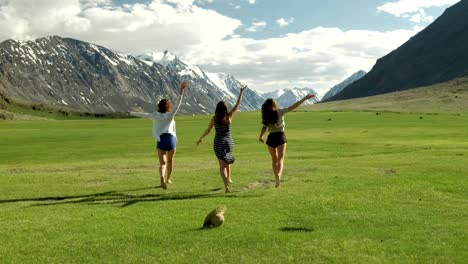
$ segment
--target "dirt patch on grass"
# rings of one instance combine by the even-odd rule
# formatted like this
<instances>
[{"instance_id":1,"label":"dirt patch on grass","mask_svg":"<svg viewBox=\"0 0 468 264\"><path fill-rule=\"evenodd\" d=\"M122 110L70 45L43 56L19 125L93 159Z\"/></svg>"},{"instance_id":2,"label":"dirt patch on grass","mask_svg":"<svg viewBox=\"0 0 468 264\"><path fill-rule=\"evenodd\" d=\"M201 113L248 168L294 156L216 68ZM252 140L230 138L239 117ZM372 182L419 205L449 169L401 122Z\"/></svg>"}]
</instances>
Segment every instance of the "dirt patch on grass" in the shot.
<instances>
[{"instance_id":1,"label":"dirt patch on grass","mask_svg":"<svg viewBox=\"0 0 468 264\"><path fill-rule=\"evenodd\" d=\"M250 183L243 187L244 192L245 191L249 190L262 189L268 188L274 185L274 180L260 180L262 181L258 181Z\"/></svg>"},{"instance_id":2,"label":"dirt patch on grass","mask_svg":"<svg viewBox=\"0 0 468 264\"><path fill-rule=\"evenodd\" d=\"M387 176L395 176L397 173L398 172L394 169L384 169L383 172L384 175Z\"/></svg>"}]
</instances>

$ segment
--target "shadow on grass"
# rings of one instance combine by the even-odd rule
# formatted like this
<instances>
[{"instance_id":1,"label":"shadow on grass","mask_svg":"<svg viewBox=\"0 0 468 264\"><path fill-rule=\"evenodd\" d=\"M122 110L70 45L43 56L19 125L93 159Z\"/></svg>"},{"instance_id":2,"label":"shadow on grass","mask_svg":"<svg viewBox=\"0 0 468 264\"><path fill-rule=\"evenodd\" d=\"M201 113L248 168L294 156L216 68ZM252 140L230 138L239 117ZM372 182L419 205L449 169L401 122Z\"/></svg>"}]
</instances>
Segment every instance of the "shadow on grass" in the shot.
<instances>
[{"instance_id":1,"label":"shadow on grass","mask_svg":"<svg viewBox=\"0 0 468 264\"><path fill-rule=\"evenodd\" d=\"M312 232L313 230L312 228L300 227L283 227L279 229L280 231L287 232Z\"/></svg>"},{"instance_id":2,"label":"shadow on grass","mask_svg":"<svg viewBox=\"0 0 468 264\"><path fill-rule=\"evenodd\" d=\"M117 191L111 191L92 194L68 196L47 197L27 198L3 200L0 200L0 204L5 203L30 202L38 202L30 206L47 206L69 204L76 204L105 205L120 205L120 207L125 207L144 202L155 202L171 200L182 200L201 199L222 197L225 198L239 198L258 197L262 195L254 194L245 194L233 192L228 194L222 193L184 193L170 194L166 193L150 194L129 194L124 192L141 191L154 189L162 187L159 186L155 187L151 187Z\"/></svg>"}]
</instances>

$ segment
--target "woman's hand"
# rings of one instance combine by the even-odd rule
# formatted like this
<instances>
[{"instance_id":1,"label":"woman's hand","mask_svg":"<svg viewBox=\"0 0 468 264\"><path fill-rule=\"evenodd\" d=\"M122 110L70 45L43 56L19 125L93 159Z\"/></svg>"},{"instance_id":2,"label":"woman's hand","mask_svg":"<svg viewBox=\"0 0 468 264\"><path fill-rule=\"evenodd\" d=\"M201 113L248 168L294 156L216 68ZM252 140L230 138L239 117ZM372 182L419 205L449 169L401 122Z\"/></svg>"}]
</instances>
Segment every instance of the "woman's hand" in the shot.
<instances>
[{"instance_id":1,"label":"woman's hand","mask_svg":"<svg viewBox=\"0 0 468 264\"><path fill-rule=\"evenodd\" d=\"M180 86L179 94L182 95L184 90L184 89L188 88L188 83L185 81L183 81Z\"/></svg>"},{"instance_id":2,"label":"woman's hand","mask_svg":"<svg viewBox=\"0 0 468 264\"><path fill-rule=\"evenodd\" d=\"M313 98L314 97L316 96L312 94L309 94L305 96L305 100L308 100Z\"/></svg>"},{"instance_id":3,"label":"woman's hand","mask_svg":"<svg viewBox=\"0 0 468 264\"><path fill-rule=\"evenodd\" d=\"M244 91L248 86L249 85L243 85L240 89L240 93L243 93Z\"/></svg>"}]
</instances>

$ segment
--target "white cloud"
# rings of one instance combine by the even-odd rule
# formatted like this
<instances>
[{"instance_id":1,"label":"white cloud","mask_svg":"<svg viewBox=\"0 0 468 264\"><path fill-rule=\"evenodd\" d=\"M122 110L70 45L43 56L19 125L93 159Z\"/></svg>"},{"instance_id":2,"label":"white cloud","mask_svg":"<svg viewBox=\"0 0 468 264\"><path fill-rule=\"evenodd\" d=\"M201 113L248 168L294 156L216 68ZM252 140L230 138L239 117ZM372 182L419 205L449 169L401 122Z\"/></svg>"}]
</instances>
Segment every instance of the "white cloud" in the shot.
<instances>
[{"instance_id":1,"label":"white cloud","mask_svg":"<svg viewBox=\"0 0 468 264\"><path fill-rule=\"evenodd\" d=\"M199 65L211 72L224 72L232 74L242 81L249 83L251 87L266 90L298 86L307 86L319 89L329 88L358 70L369 70L377 59L400 45L416 33L421 27L410 30L400 30L384 32L356 30L343 31L337 28L326 28L320 27L294 34L288 34L281 37L258 40L242 37L234 33L243 26L240 21L197 6L198 0L154 0L145 4L129 4L118 7L109 0L60 0L0 0L0 41L10 38L21 39L29 39L52 35L71 37L101 45L118 51L138 54L170 50L186 63ZM266 21L255 21L253 29L258 30L266 27Z\"/></svg>"},{"instance_id":2,"label":"white cloud","mask_svg":"<svg viewBox=\"0 0 468 264\"><path fill-rule=\"evenodd\" d=\"M409 17L409 20L412 22L420 24L420 23L424 22L429 23L433 22L435 18L432 16L427 15L425 11L423 10L419 10L419 12Z\"/></svg>"},{"instance_id":3,"label":"white cloud","mask_svg":"<svg viewBox=\"0 0 468 264\"><path fill-rule=\"evenodd\" d=\"M263 90L270 90L288 87L305 86L315 88L322 92L343 80L354 72L362 69L368 71L374 64L376 60L405 42L419 30L399 30L384 32L357 30L343 31L339 29L318 27L314 29L295 34L289 34L283 37L260 40L241 38L226 40L194 46L182 55L183 59L191 64L197 64L211 71L228 72L255 88Z\"/></svg>"},{"instance_id":4,"label":"white cloud","mask_svg":"<svg viewBox=\"0 0 468 264\"><path fill-rule=\"evenodd\" d=\"M390 2L377 7L378 11L385 12L398 17L408 18L411 21L417 23L427 22L431 22L435 19L433 17L426 14L425 9L433 7L443 7L453 5L461 0L400 0L396 2Z\"/></svg>"},{"instance_id":5,"label":"white cloud","mask_svg":"<svg viewBox=\"0 0 468 264\"><path fill-rule=\"evenodd\" d=\"M294 18L292 18L288 19L288 20L284 18L279 18L281 19L276 20L276 23L281 27L285 27L289 25L289 24L294 22Z\"/></svg>"},{"instance_id":6,"label":"white cloud","mask_svg":"<svg viewBox=\"0 0 468 264\"><path fill-rule=\"evenodd\" d=\"M251 26L246 29L248 31L252 32L256 32L260 30L265 28L267 26L267 22L263 21L256 21L252 22Z\"/></svg>"},{"instance_id":7,"label":"white cloud","mask_svg":"<svg viewBox=\"0 0 468 264\"><path fill-rule=\"evenodd\" d=\"M248 0L246 1L250 4L255 4L256 2L256 0Z\"/></svg>"},{"instance_id":8,"label":"white cloud","mask_svg":"<svg viewBox=\"0 0 468 264\"><path fill-rule=\"evenodd\" d=\"M29 39L51 35L58 35L66 37L72 37L92 42L125 52L139 52L170 49L176 52L203 41L209 41L223 39L230 36L241 25L240 21L222 15L214 11L201 8L193 4L193 0L154 0L147 4L129 4L122 6L110 5L111 1L101 0L94 1L64 0L59 1L53 0L16 0L12 1L0 0L0 41L8 38L23 39Z\"/></svg>"}]
</instances>

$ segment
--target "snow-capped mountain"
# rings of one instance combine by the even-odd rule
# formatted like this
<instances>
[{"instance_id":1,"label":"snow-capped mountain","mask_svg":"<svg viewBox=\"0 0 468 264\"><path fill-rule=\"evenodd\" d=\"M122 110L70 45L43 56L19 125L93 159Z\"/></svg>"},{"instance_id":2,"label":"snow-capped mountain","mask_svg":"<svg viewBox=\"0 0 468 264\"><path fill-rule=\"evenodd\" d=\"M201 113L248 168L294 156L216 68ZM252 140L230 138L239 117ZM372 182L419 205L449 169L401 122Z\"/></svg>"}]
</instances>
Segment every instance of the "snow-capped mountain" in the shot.
<instances>
[{"instance_id":1,"label":"snow-capped mountain","mask_svg":"<svg viewBox=\"0 0 468 264\"><path fill-rule=\"evenodd\" d=\"M166 51L159 53L155 53L138 56L138 58L143 59L148 65L155 64L163 65L167 69L179 77L181 80L186 81L192 84L199 84L200 88L198 90L203 93L210 93L215 92L218 94L217 101L226 101L230 106L234 105L237 98L222 84L222 80L217 80L218 83L213 82L209 77L207 73L197 66L188 65L181 61L173 54L168 51ZM208 109L214 111L214 107L207 108L207 106L202 104L202 108L206 111ZM248 109L241 105L241 110L246 110Z\"/></svg>"},{"instance_id":2,"label":"snow-capped mountain","mask_svg":"<svg viewBox=\"0 0 468 264\"><path fill-rule=\"evenodd\" d=\"M271 98L276 99L278 98L286 92L285 89L279 89L277 90L276 90L269 92L263 94L263 97L266 98Z\"/></svg>"},{"instance_id":3,"label":"snow-capped mountain","mask_svg":"<svg viewBox=\"0 0 468 264\"><path fill-rule=\"evenodd\" d=\"M239 91L242 86L241 82L237 80L234 76L224 73L212 73L206 72L197 66L191 66L186 64L181 61L173 54L167 51L160 53L156 53L140 56L138 56L148 62L150 61L161 64L170 69L174 72L181 76L183 80L189 80L192 82L205 82L211 85L213 89L216 89L224 95L219 99L227 102L230 106L234 105L239 94ZM239 110L245 110L249 111L254 110L258 110L261 106L263 99L257 92L249 88L248 87L244 93L244 97Z\"/></svg>"},{"instance_id":4,"label":"snow-capped mountain","mask_svg":"<svg viewBox=\"0 0 468 264\"><path fill-rule=\"evenodd\" d=\"M167 51L163 51L165 52L156 52L140 55L136 57L144 61L149 65L151 66L154 62L156 62L164 66L167 66L176 59L175 55Z\"/></svg>"},{"instance_id":5,"label":"snow-capped mountain","mask_svg":"<svg viewBox=\"0 0 468 264\"><path fill-rule=\"evenodd\" d=\"M186 96L179 112L186 114L199 113L212 113L218 101L223 100L232 105L235 101L231 93L234 89L227 85L227 89L216 85L203 70L196 66L188 66L167 51L158 57L154 54L137 57L115 52L103 47L73 39L54 36L25 42L9 40L0 43L0 93L14 101L40 103L69 108L76 110L97 113L137 111L151 112L156 110L157 102L162 98L169 98L172 102L176 102L180 83L184 81L189 82L189 87L186 91ZM250 106L241 104L241 110L253 110ZM221 81L226 82L229 77ZM234 83L231 79L228 83Z\"/></svg>"},{"instance_id":6,"label":"snow-capped mountain","mask_svg":"<svg viewBox=\"0 0 468 264\"><path fill-rule=\"evenodd\" d=\"M365 75L368 73L366 71L361 70L353 74L342 82L333 87L323 96L322 100L325 100L332 97L337 94L350 85L356 81L360 79Z\"/></svg>"},{"instance_id":7,"label":"snow-capped mountain","mask_svg":"<svg viewBox=\"0 0 468 264\"><path fill-rule=\"evenodd\" d=\"M229 75L224 73L210 73L206 72L205 74L206 74L213 85L219 88L229 95L234 98L236 95L229 90L231 90L228 85L227 80L229 77Z\"/></svg>"},{"instance_id":8,"label":"snow-capped mountain","mask_svg":"<svg viewBox=\"0 0 468 264\"><path fill-rule=\"evenodd\" d=\"M271 98L277 101L279 107L288 107L290 106L308 94L314 94L315 97L303 103L303 105L308 105L316 103L321 100L321 96L315 91L313 89L304 87L304 88L283 89L279 89L268 93L263 94L263 98L266 99Z\"/></svg>"},{"instance_id":9,"label":"snow-capped mountain","mask_svg":"<svg viewBox=\"0 0 468 264\"><path fill-rule=\"evenodd\" d=\"M229 94L233 95L233 98L237 98L239 94L240 88L244 85L233 76L228 74L223 73L219 74L207 73L211 81L212 81L219 87L221 86L223 90L227 90ZM244 92L243 101L242 99L241 109L250 110L248 111L260 109L263 103L264 99L261 94L252 89L248 87Z\"/></svg>"},{"instance_id":10,"label":"snow-capped mountain","mask_svg":"<svg viewBox=\"0 0 468 264\"><path fill-rule=\"evenodd\" d=\"M311 88L295 88L291 89L287 89L283 90L285 91L277 100L279 107L288 107L296 102L301 99L308 94L313 94L316 96L315 97L311 99L304 102L303 105L308 105L316 103L320 101L321 100L321 96Z\"/></svg>"}]
</instances>

